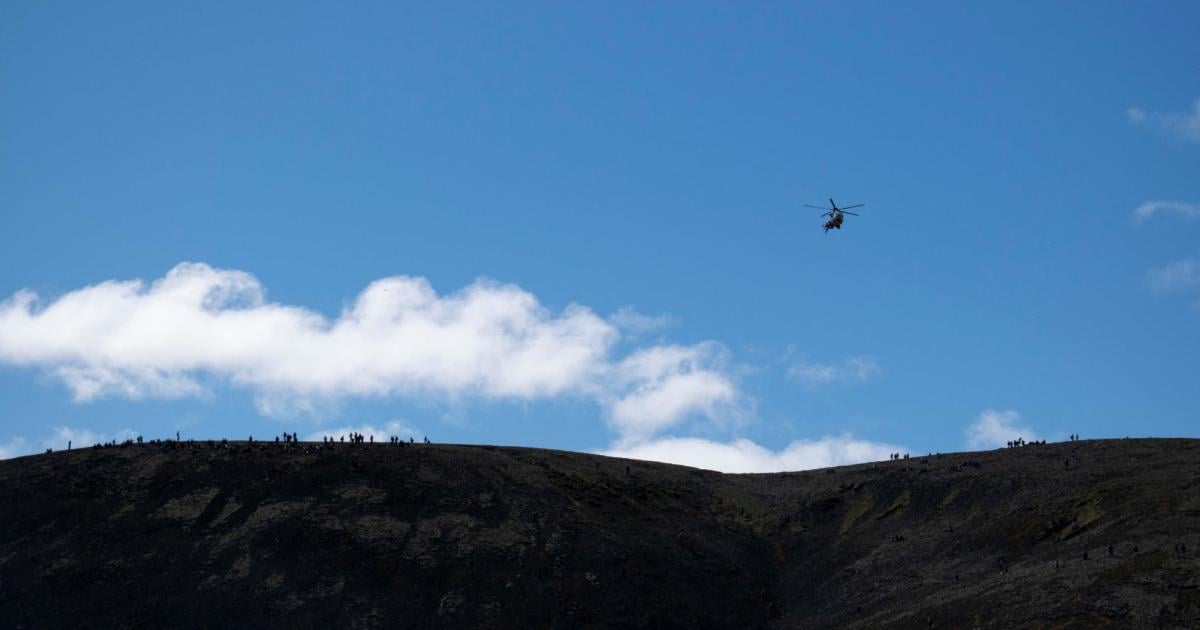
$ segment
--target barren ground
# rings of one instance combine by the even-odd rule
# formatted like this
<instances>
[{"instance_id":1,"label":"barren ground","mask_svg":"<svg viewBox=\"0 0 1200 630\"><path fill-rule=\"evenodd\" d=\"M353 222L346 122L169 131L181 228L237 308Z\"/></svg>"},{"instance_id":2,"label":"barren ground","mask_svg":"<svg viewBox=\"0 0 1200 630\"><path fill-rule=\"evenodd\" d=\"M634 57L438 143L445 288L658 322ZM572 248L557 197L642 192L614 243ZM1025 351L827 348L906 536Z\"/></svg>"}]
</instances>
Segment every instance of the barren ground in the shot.
<instances>
[{"instance_id":1,"label":"barren ground","mask_svg":"<svg viewBox=\"0 0 1200 630\"><path fill-rule=\"evenodd\" d=\"M89 627L740 628L901 628L1046 627L1200 628L1200 440L1139 439L1072 442L769 475L729 475L683 467L558 451L490 446L339 444L330 451L319 444L166 443L64 452L0 461L0 626L19 628Z\"/></svg>"}]
</instances>

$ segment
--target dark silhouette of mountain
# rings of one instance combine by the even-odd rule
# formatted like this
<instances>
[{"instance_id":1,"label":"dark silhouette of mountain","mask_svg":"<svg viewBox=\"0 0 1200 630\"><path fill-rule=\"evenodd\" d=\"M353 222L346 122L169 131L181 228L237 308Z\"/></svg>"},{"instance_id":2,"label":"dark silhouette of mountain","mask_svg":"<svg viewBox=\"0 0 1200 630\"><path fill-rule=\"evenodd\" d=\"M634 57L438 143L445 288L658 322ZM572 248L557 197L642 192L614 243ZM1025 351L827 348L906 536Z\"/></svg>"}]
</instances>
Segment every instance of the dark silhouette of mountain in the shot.
<instances>
[{"instance_id":1,"label":"dark silhouette of mountain","mask_svg":"<svg viewBox=\"0 0 1200 630\"><path fill-rule=\"evenodd\" d=\"M793 473L730 475L677 466L539 449L448 445L220 443L157 443L36 455L0 462L0 626L11 628L100 627L411 628L907 628L1046 627L1200 628L1200 440L1139 439L1073 442L927 457Z\"/></svg>"}]
</instances>

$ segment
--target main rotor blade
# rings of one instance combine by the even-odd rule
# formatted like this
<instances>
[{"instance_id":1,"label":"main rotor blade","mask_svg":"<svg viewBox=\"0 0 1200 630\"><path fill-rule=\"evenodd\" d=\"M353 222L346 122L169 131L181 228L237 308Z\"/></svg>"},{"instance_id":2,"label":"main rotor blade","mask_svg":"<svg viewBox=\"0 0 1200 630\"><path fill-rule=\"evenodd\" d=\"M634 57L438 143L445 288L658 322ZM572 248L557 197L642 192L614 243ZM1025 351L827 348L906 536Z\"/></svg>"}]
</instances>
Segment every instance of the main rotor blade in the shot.
<instances>
[{"instance_id":1,"label":"main rotor blade","mask_svg":"<svg viewBox=\"0 0 1200 630\"><path fill-rule=\"evenodd\" d=\"M840 211L844 214L859 216L858 213L849 212L844 210Z\"/></svg>"},{"instance_id":2,"label":"main rotor blade","mask_svg":"<svg viewBox=\"0 0 1200 630\"><path fill-rule=\"evenodd\" d=\"M803 204L805 208L806 207L813 208L825 210L830 210L830 208L828 208L820 206L816 206L808 204Z\"/></svg>"},{"instance_id":3,"label":"main rotor blade","mask_svg":"<svg viewBox=\"0 0 1200 630\"><path fill-rule=\"evenodd\" d=\"M848 206L841 208L843 210L850 208L855 208L865 206L865 202L864 204L859 204Z\"/></svg>"}]
</instances>

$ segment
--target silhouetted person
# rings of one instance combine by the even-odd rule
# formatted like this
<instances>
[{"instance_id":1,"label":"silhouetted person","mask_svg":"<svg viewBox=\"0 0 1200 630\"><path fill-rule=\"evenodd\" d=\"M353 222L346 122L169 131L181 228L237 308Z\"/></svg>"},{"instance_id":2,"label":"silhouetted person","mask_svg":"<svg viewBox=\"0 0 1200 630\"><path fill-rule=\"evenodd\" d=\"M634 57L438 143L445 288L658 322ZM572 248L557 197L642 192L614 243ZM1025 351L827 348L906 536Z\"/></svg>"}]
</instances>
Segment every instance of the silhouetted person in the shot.
<instances>
[{"instance_id":1,"label":"silhouetted person","mask_svg":"<svg viewBox=\"0 0 1200 630\"><path fill-rule=\"evenodd\" d=\"M72 442L70 439L68 442L68 451L70 451L72 447Z\"/></svg>"}]
</instances>

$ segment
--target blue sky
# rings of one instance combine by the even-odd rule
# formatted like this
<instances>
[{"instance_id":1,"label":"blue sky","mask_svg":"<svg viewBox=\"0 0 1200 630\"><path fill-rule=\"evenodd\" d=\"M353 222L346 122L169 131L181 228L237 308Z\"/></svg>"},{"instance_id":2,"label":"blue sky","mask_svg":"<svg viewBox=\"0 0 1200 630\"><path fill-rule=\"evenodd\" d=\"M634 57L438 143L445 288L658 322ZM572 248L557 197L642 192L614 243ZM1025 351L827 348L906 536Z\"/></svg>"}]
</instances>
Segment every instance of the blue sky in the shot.
<instances>
[{"instance_id":1,"label":"blue sky","mask_svg":"<svg viewBox=\"0 0 1200 630\"><path fill-rule=\"evenodd\" d=\"M321 434L353 427L418 431L442 442L496 443L631 454L731 469L771 469L847 461L897 450L948 451L993 443L1007 432L1041 437L1198 436L1200 352L1200 8L1194 3L817 4L414 5L319 3L15 3L0 6L0 345L0 456L27 453L62 441L123 435L223 437ZM431 287L431 309L484 297L529 310L464 342L458 320L435 319L443 339L420 355L383 323L363 335L360 355L321 341L374 281L400 276ZM153 284L187 261L196 281L218 292L249 277L252 288L221 309L320 316L314 328L261 345L262 327L214 324L201 346L220 346L220 359L173 342L193 334L186 317L130 318L159 299ZM868 204L839 231L823 234L815 203ZM586 360L544 376L517 370L522 356L554 360L586 347ZM470 370L421 371L470 342ZM104 281L146 283L72 308ZM579 324L591 332L534 348L530 339ZM638 360L678 351L646 373Z\"/></svg>"}]
</instances>

